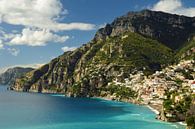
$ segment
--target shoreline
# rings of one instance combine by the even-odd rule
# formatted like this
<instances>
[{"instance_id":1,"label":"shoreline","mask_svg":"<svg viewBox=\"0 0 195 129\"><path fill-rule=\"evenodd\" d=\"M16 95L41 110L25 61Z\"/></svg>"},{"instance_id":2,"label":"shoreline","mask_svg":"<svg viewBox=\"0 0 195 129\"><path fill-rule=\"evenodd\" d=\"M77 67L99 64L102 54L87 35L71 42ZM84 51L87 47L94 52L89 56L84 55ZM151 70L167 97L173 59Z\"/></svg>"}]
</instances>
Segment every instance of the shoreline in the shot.
<instances>
[{"instance_id":1,"label":"shoreline","mask_svg":"<svg viewBox=\"0 0 195 129\"><path fill-rule=\"evenodd\" d=\"M146 105L146 107L147 107L153 112L157 115L161 114L160 113L160 111L158 111L158 110L154 108L149 105Z\"/></svg>"},{"instance_id":2,"label":"shoreline","mask_svg":"<svg viewBox=\"0 0 195 129\"><path fill-rule=\"evenodd\" d=\"M108 97L99 97L95 96L93 97L85 97L87 98L102 99L108 101L114 101L128 103L138 105L142 106L141 105L146 107L150 109L150 110L156 114L157 117L160 113L161 112L157 109L153 107L151 107L153 106L148 104L134 103L130 101L126 101L120 100L122 101ZM173 122L171 123L176 123L180 125L188 127L187 126L187 124L183 122L179 121L180 122ZM44 92L41 94L54 94L54 95L58 93L50 92ZM37 93L39 92L33 91L29 91L29 93ZM56 97L63 96L64 97L67 95L56 95ZM12 90L18 92L24 92L22 91ZM160 119L159 121L161 121Z\"/></svg>"},{"instance_id":3,"label":"shoreline","mask_svg":"<svg viewBox=\"0 0 195 129\"><path fill-rule=\"evenodd\" d=\"M156 114L157 117L160 113L161 112L157 109L152 107L151 105L147 104L139 104L133 103L122 101L118 101L119 102L123 102L133 104L140 105L141 107L141 105L146 107L150 109L152 112ZM113 100L112 98L106 97L91 97L94 98L101 99L109 101L116 101L118 100ZM187 127L187 124L185 122L181 121L177 122L171 122L169 123L174 123ZM160 121L163 121L159 119L157 119ZM166 122L165 120L164 122Z\"/></svg>"},{"instance_id":4,"label":"shoreline","mask_svg":"<svg viewBox=\"0 0 195 129\"><path fill-rule=\"evenodd\" d=\"M109 101L116 101L111 99L112 98L104 97L92 97L90 98L101 99Z\"/></svg>"},{"instance_id":5,"label":"shoreline","mask_svg":"<svg viewBox=\"0 0 195 129\"><path fill-rule=\"evenodd\" d=\"M160 113L160 111L152 107L151 105L147 104L140 104L132 103L130 104L142 105L147 107L148 108L157 115L161 114ZM93 97L91 98L96 98L110 101L118 101L116 100L111 99L113 98L106 97ZM131 102L121 101L122 102L130 103Z\"/></svg>"},{"instance_id":6,"label":"shoreline","mask_svg":"<svg viewBox=\"0 0 195 129\"><path fill-rule=\"evenodd\" d=\"M179 124L187 127L187 124L184 122L175 122Z\"/></svg>"}]
</instances>

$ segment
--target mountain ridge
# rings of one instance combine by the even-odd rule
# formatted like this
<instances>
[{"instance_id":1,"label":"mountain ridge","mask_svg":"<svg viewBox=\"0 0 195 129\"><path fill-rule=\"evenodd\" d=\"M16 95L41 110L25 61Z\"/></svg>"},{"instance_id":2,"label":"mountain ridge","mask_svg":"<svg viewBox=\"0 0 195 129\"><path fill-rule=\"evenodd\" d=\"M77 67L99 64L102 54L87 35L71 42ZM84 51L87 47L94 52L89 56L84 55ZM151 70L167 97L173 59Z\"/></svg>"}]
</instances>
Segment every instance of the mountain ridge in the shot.
<instances>
[{"instance_id":1,"label":"mountain ridge","mask_svg":"<svg viewBox=\"0 0 195 129\"><path fill-rule=\"evenodd\" d=\"M129 31L141 34L141 35L155 39L163 43L167 46L175 50L182 46L182 45L190 36L190 34L194 32L195 24L195 17L190 17L182 16L174 14L170 14L158 11L142 10L144 11L136 12L130 12L123 16L116 18L111 24L107 24L105 28L100 28L102 29L98 30L95 36L95 40L101 39L105 39L106 36L118 36L116 35L127 31ZM174 46L173 42L178 42L179 45L175 46Z\"/></svg>"},{"instance_id":2,"label":"mountain ridge","mask_svg":"<svg viewBox=\"0 0 195 129\"><path fill-rule=\"evenodd\" d=\"M39 69L23 80L28 80L24 84L20 84L16 83L16 85L20 87L24 87L23 91L28 91L34 85L34 90L38 89L41 93L44 85L48 88L50 88L46 85L58 85L56 87L60 88L63 92L66 92L66 87L73 85L78 82L88 74L86 69L90 69L87 65L95 60L97 56L96 57L97 52L105 55L100 55L100 57L105 56L107 61L110 57L113 61L108 61L107 64L99 62L102 67L115 67L113 60L114 58L124 60L125 56L130 59L134 58L130 56L141 48L145 53L138 52L137 58L139 63L136 63L136 60L132 61L132 65L137 66L131 68L128 66L127 71L131 72L134 71L147 68L148 72L149 72L161 69L162 65L166 65L173 62L172 56L174 57L173 52L177 49L187 41L187 36L191 35L192 28L195 28L195 18L193 18L164 13L162 12L156 12L148 10L143 11L139 12L128 13L125 15L115 19L111 24L107 24L104 28L99 29L95 35L94 39L88 43L73 51L66 52L62 55L54 59L49 63ZM186 41L178 43L176 48L172 48L172 45L166 43L158 42L164 39L156 35L167 32L171 27L174 28L171 33L176 37L173 41L181 40L180 38L184 36L186 40ZM161 59L165 55L170 51L169 58L163 63L159 63L157 56L159 56L160 50L157 52L155 49L159 49L157 47L153 50L148 48L144 50L147 44L148 43L142 44L144 40L148 42L157 42L154 40L158 40L156 45L152 47L157 46L163 45L162 50L167 47L171 49L161 55ZM120 42L126 39L129 39L124 42L130 42L128 49L133 51L129 53L127 49L125 52L126 46L121 46ZM150 64L147 64L148 60L153 60L154 58L154 63L150 66ZM163 23L166 28L154 25L159 23L161 24ZM140 63L145 64L142 68L135 65ZM148 55L143 55L149 50L155 53L148 53ZM155 66L157 68L149 70L149 67L154 67ZM101 79L107 82L104 75ZM108 44L106 49L102 48L107 44ZM189 27L191 26L190 31L186 31ZM122 56L122 57L114 55L112 54L117 54ZM142 26L149 26L149 29L146 28ZM185 30L186 36L181 32L184 32ZM155 24L151 24L153 20ZM131 39L127 38L131 35ZM114 53L114 51L118 51L118 53ZM123 71L119 71L115 70L119 73ZM190 25L186 25L188 22ZM172 23L172 26L168 25ZM169 32L168 34L167 33L170 39ZM116 41L112 40L116 38ZM121 68L124 69L123 65ZM95 66L99 64L94 64ZM178 25L174 25L177 23ZM187 27L187 29L183 29ZM179 36L182 34L183 36ZM126 62L122 62L125 64ZM137 40L130 40L135 39Z\"/></svg>"}]
</instances>

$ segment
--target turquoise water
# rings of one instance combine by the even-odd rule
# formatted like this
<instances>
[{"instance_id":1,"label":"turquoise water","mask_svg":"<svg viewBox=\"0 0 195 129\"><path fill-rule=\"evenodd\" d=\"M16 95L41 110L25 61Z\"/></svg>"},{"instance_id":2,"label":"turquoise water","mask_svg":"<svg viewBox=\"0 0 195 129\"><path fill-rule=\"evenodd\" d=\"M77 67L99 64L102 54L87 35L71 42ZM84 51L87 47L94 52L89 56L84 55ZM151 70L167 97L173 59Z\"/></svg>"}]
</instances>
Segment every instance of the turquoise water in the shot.
<instances>
[{"instance_id":1,"label":"turquoise water","mask_svg":"<svg viewBox=\"0 0 195 129\"><path fill-rule=\"evenodd\" d=\"M103 100L99 99L89 99L85 98L81 99L77 98L66 98L61 96L48 94L19 93L11 91L7 91L5 87L0 86L0 129L185 129L181 125L166 123L159 121L155 119L155 114L146 107L130 104L118 102L108 101Z\"/></svg>"}]
</instances>

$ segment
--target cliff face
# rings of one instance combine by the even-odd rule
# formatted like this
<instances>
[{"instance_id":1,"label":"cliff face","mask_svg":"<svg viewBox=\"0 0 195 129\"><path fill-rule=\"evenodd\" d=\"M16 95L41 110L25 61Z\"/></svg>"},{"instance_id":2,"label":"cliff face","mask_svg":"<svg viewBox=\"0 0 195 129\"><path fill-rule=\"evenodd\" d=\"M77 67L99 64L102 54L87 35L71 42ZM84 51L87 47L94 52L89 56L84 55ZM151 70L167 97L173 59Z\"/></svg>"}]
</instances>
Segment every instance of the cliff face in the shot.
<instances>
[{"instance_id":1,"label":"cliff face","mask_svg":"<svg viewBox=\"0 0 195 129\"><path fill-rule=\"evenodd\" d=\"M146 76L172 63L174 59L173 60L175 50L181 48L191 36L195 28L194 18L187 17L168 14L166 13L149 11L148 9L140 12L131 12L124 16L115 19L113 23L107 24L105 28L99 29L93 40L77 49L73 51L64 53L64 54L54 59L49 63L38 69L27 74L23 77L15 81L14 89L24 91L47 92L60 92L72 96L99 96L102 89L106 87L108 83L116 79L123 81L130 73L134 73L137 71L143 71Z\"/></svg>"},{"instance_id":2,"label":"cliff face","mask_svg":"<svg viewBox=\"0 0 195 129\"><path fill-rule=\"evenodd\" d=\"M16 68L11 68L6 71L0 75L0 84L5 85L9 85L13 84L13 83L17 77L18 78L22 77L23 74L24 76L24 74L33 70L32 68L26 68L14 67Z\"/></svg>"},{"instance_id":3,"label":"cliff face","mask_svg":"<svg viewBox=\"0 0 195 129\"><path fill-rule=\"evenodd\" d=\"M119 35L124 32L129 31L141 34L141 35L155 39L159 41L172 49L176 50L177 49L181 47L182 47L183 43L187 41L193 32L194 34L195 24L195 18L192 18L188 17L169 14L168 13L149 11L151 10L144 10L140 12L130 12L127 14L121 17L115 19L111 24L107 24L107 26L106 27L99 30L96 35L95 38L97 40L106 38L106 36L115 36Z\"/></svg>"},{"instance_id":4,"label":"cliff face","mask_svg":"<svg viewBox=\"0 0 195 129\"><path fill-rule=\"evenodd\" d=\"M67 52L57 58L53 60L48 64L30 73L23 78L16 81L15 87L20 90L29 91L29 90L34 91L44 92L51 91L71 93L76 94L79 96L93 96L98 94L98 89L102 87L107 85L107 83L111 81L119 75L122 74L121 76L124 77L129 75L129 73L134 72L138 70L143 70L147 74L149 74L172 62L173 51L169 48L163 45L157 41L147 38L135 33L128 32L118 36L109 38L103 41L93 41L88 44L81 47L71 52Z\"/></svg>"}]
</instances>

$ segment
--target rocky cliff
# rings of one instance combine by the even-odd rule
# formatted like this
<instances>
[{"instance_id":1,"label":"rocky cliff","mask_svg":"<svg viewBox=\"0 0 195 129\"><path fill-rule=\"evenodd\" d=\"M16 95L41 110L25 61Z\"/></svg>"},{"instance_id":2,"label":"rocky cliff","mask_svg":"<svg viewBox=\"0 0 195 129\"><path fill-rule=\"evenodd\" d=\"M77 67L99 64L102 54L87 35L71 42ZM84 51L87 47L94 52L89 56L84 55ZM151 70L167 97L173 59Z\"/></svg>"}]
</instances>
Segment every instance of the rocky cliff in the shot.
<instances>
[{"instance_id":1,"label":"rocky cliff","mask_svg":"<svg viewBox=\"0 0 195 129\"><path fill-rule=\"evenodd\" d=\"M33 70L32 68L26 68L17 67L13 68L10 68L0 75L0 84L5 85L9 85L13 84L13 83L17 77L18 78L19 78L23 76L24 74Z\"/></svg>"},{"instance_id":2,"label":"rocky cliff","mask_svg":"<svg viewBox=\"0 0 195 129\"><path fill-rule=\"evenodd\" d=\"M144 36L157 40L170 48L175 50L182 47L183 45L189 38L194 32L195 26L195 17L191 18L191 17L180 16L166 13L147 10L142 10L144 11L136 12L130 12L123 16L116 18L111 24L107 24L106 27L99 30L98 31L95 37L96 40L104 39L108 36L117 36L124 32L129 31L136 33L138 33Z\"/></svg>"},{"instance_id":3,"label":"rocky cliff","mask_svg":"<svg viewBox=\"0 0 195 129\"><path fill-rule=\"evenodd\" d=\"M191 18L183 16L174 15L161 12L156 12L148 10L144 10L140 12L131 12L114 20L111 24L107 24L104 28L98 30L94 38L88 43L73 51L67 52L60 56L54 59L49 63L38 69L27 74L23 77L16 80L13 87L15 90L41 92L60 92L72 96L99 96L103 90L107 87L109 83L116 79L122 81L131 73L135 73L142 70L145 75L149 75L158 70L159 70L168 65L174 63L176 56L176 54L183 50L184 46L190 51L192 47L188 41L191 41L195 28L195 18ZM183 51L181 55L185 54Z\"/></svg>"},{"instance_id":4,"label":"rocky cliff","mask_svg":"<svg viewBox=\"0 0 195 129\"><path fill-rule=\"evenodd\" d=\"M173 62L172 61L173 51L169 48L155 40L150 39L142 36L138 34L130 32L127 32L120 35L121 36L107 38L106 40L100 41L93 41L71 52L67 52L40 68L34 71L27 74L26 77L17 80L15 84L15 88L25 91L34 91L43 92L52 91L70 93L75 96L95 96L99 94L99 90L120 75L122 80L129 75L129 73L138 71L142 70L145 74L149 74Z\"/></svg>"}]
</instances>

